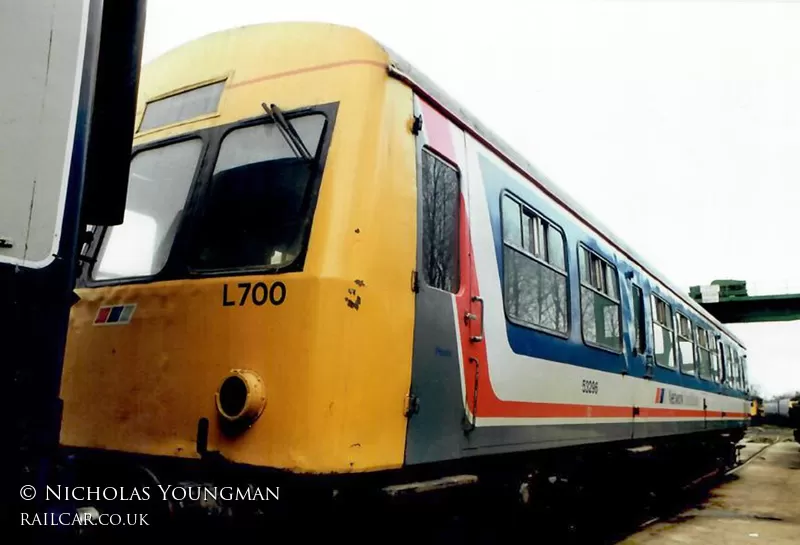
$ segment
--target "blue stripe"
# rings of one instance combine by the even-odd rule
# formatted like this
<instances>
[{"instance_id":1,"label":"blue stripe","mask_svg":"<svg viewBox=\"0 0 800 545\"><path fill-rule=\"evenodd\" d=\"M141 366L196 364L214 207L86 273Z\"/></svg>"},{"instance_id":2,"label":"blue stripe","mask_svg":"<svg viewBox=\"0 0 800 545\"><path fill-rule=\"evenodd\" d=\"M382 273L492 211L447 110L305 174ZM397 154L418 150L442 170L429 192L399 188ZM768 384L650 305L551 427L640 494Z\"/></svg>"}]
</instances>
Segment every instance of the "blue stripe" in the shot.
<instances>
[{"instance_id":1,"label":"blue stripe","mask_svg":"<svg viewBox=\"0 0 800 545\"><path fill-rule=\"evenodd\" d=\"M109 316L106 323L114 323L118 322L124 308L122 305L113 307Z\"/></svg>"},{"instance_id":2,"label":"blue stripe","mask_svg":"<svg viewBox=\"0 0 800 545\"><path fill-rule=\"evenodd\" d=\"M634 268L624 257L619 255L607 244L577 222L537 189L533 184L513 178L479 152L479 162L488 205L497 262L499 278L503 278L503 252L501 210L501 198L504 190L513 194L564 231L567 252L565 256L569 280L568 290L570 321L569 337L565 339L517 325L506 319L508 339L512 350L519 354L607 372L626 373L638 377L645 376L645 357L632 355L630 334L633 322L632 296L627 286L626 273L632 274L632 281L642 288L645 301L649 301L651 293L657 294L671 304L673 309L689 317L696 324L716 332L718 330L669 292L660 289L650 282L650 278ZM580 290L577 248L579 241L617 267L619 278L624 353L618 354L587 346L583 341L580 318ZM745 398L745 394L727 387L656 365L651 376L655 381L702 391L719 393ZM645 303L645 318L647 342L648 347L654 346L650 305Z\"/></svg>"}]
</instances>

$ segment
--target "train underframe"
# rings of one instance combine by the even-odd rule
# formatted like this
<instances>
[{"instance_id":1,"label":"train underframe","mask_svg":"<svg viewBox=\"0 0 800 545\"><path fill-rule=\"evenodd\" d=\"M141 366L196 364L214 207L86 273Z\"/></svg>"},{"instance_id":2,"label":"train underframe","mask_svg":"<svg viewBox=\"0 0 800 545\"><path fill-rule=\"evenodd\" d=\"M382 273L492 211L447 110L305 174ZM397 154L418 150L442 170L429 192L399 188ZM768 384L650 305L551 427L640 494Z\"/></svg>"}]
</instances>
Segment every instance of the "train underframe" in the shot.
<instances>
[{"instance_id":1,"label":"train underframe","mask_svg":"<svg viewBox=\"0 0 800 545\"><path fill-rule=\"evenodd\" d=\"M366 514L422 524L424 519L474 512L493 517L533 516L544 523L569 527L573 520L596 518L595 525L665 496L683 485L735 467L738 457L737 443L743 438L744 429L728 429L633 442L601 444L469 458L384 472L325 475L302 475L237 465L210 454L199 460L172 459L83 449L64 450L45 484L49 486L40 512L73 513L86 523L49 530L67 534L83 542L113 533L136 540L139 532L150 532L156 526L164 537L173 531L185 539L187 532L199 531L207 538L209 532L219 530L229 537L232 530L291 528L292 533L357 527ZM98 525L102 513L119 515L116 520L129 521L144 513L145 524Z\"/></svg>"}]
</instances>

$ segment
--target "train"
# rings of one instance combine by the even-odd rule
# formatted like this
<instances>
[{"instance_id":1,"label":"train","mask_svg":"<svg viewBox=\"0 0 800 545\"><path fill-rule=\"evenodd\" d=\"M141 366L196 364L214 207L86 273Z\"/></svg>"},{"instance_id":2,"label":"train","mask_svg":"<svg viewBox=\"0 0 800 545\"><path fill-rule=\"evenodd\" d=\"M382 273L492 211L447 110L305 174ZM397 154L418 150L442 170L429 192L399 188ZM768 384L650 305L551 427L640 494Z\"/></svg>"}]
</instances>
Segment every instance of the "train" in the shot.
<instances>
[{"instance_id":1,"label":"train","mask_svg":"<svg viewBox=\"0 0 800 545\"><path fill-rule=\"evenodd\" d=\"M790 403L787 416L788 416L790 425L793 429L793 437L796 443L800 443L800 395L796 395Z\"/></svg>"},{"instance_id":2,"label":"train","mask_svg":"<svg viewBox=\"0 0 800 545\"><path fill-rule=\"evenodd\" d=\"M124 223L88 229L70 322L60 394L63 404L60 447L77 475L129 476L142 482L285 483L281 491L314 490L320 498L374 493L386 497L492 482L504 490L536 490L568 475L619 476L643 459L644 481L669 480L669 468L730 466L749 421L747 350L745 344L422 72L369 34L350 26L297 22L256 24L212 33L177 47L142 67ZM610 459L622 473L604 474Z\"/></svg>"},{"instance_id":3,"label":"train","mask_svg":"<svg viewBox=\"0 0 800 545\"><path fill-rule=\"evenodd\" d=\"M765 416L765 410L763 397L755 396L751 399L750 414L750 421L752 425L756 425L762 422Z\"/></svg>"},{"instance_id":4,"label":"train","mask_svg":"<svg viewBox=\"0 0 800 545\"><path fill-rule=\"evenodd\" d=\"M764 402L764 413L765 417L769 417L780 420L787 420L789 417L789 411L795 402L793 398L789 396L777 397Z\"/></svg>"},{"instance_id":5,"label":"train","mask_svg":"<svg viewBox=\"0 0 800 545\"><path fill-rule=\"evenodd\" d=\"M800 392L792 395L777 396L763 403L763 418L764 422L776 425L792 428L795 441L800 443Z\"/></svg>"}]
</instances>

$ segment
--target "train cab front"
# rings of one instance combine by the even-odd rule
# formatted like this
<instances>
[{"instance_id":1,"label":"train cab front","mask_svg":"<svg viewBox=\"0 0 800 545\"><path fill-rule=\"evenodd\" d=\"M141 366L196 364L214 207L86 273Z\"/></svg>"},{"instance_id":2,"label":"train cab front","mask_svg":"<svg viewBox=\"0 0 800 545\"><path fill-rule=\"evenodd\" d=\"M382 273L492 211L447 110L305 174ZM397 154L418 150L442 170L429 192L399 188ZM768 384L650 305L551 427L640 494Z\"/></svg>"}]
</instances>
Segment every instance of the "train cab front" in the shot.
<instances>
[{"instance_id":1,"label":"train cab front","mask_svg":"<svg viewBox=\"0 0 800 545\"><path fill-rule=\"evenodd\" d=\"M132 466L173 468L154 472L154 484L208 459L241 468L293 474L341 473L402 464L405 427L402 405L407 390L411 348L413 295L407 285L414 262L414 229L389 229L374 208L389 196L390 182L372 184L384 112L386 72L377 49L296 49L294 61L280 42L292 34L280 27L274 31L244 28L188 47L143 73L139 120L131 162L126 212L123 224L94 230L71 315L61 392L64 406L60 441L65 451L87 459L107 460L117 457ZM412 194L383 215L399 225L414 218ZM305 54L363 57L367 51L375 61L346 64L304 59ZM330 29L310 30L307 39L329 40ZM386 355L385 343L398 337L404 347ZM366 43L360 35L344 33L339 43ZM384 365L382 376L363 363L377 361ZM228 79L209 81L209 74L228 71ZM393 245L393 256L380 256L380 246ZM362 393L345 397L349 386ZM260 56L241 64L256 49ZM226 52L206 58L209 50Z\"/></svg>"},{"instance_id":2,"label":"train cab front","mask_svg":"<svg viewBox=\"0 0 800 545\"><path fill-rule=\"evenodd\" d=\"M320 279L305 267L311 226L337 109L326 105L304 109L301 113L284 112L274 105L261 118L145 144L135 149L131 163L128 203L123 224L96 231L88 254L96 259L85 271L79 302L73 307L63 385L64 415L62 440L66 444L147 454L194 457L209 449L231 449L235 459L243 434L261 418L267 404L287 408L308 392L302 370L315 350L312 321Z\"/></svg>"}]
</instances>

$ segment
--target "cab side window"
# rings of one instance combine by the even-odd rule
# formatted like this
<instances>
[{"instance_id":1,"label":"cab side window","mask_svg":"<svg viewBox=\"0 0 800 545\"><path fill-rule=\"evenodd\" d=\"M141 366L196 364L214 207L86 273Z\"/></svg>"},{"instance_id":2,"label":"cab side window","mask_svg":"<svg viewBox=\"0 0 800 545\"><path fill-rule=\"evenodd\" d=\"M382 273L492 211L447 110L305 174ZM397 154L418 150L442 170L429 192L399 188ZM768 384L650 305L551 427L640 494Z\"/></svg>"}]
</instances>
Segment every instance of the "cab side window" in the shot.
<instances>
[{"instance_id":1,"label":"cab side window","mask_svg":"<svg viewBox=\"0 0 800 545\"><path fill-rule=\"evenodd\" d=\"M420 192L422 202L422 268L421 275L429 286L445 291L454 293L458 291L460 285L459 270L459 228L460 206L460 187L458 171L447 163L435 156L428 150L422 150Z\"/></svg>"}]
</instances>

